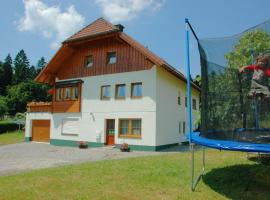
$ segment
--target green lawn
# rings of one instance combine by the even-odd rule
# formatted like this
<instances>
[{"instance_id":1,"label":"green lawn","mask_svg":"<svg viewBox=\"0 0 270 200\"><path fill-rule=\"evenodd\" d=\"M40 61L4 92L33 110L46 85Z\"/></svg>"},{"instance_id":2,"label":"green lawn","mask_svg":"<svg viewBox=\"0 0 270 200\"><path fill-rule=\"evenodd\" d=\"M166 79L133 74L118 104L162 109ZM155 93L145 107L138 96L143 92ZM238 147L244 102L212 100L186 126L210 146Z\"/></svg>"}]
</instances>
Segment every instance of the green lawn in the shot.
<instances>
[{"instance_id":1,"label":"green lawn","mask_svg":"<svg viewBox=\"0 0 270 200\"><path fill-rule=\"evenodd\" d=\"M260 165L251 160L247 160L245 153L227 152L221 152L214 150L207 150L206 155L206 174L203 179L199 184L195 192L190 192L190 154L187 152L157 156L95 162L33 171L10 176L4 176L0 177L0 199L21 199L25 200L32 199L81 199L120 200L124 199L131 200L186 199L253 199L270 199L270 170L269 166ZM199 157L197 153L197 170L199 170Z\"/></svg>"},{"instance_id":2,"label":"green lawn","mask_svg":"<svg viewBox=\"0 0 270 200\"><path fill-rule=\"evenodd\" d=\"M11 131L13 132L9 132L0 134L0 145L4 145L11 144L21 142L25 141L24 140L24 135L23 131ZM1 200L1 196L0 198Z\"/></svg>"}]
</instances>

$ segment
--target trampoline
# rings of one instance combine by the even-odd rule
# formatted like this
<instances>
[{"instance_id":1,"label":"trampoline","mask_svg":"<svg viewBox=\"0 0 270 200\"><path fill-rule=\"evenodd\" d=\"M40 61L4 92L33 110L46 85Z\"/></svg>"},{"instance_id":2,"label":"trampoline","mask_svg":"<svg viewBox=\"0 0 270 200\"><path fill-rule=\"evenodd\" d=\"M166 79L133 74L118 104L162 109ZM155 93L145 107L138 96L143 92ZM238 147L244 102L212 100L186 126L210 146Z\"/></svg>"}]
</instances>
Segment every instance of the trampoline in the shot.
<instances>
[{"instance_id":1,"label":"trampoline","mask_svg":"<svg viewBox=\"0 0 270 200\"><path fill-rule=\"evenodd\" d=\"M205 147L223 150L263 153L270 154L270 20L269 20L233 36L216 38L199 39L187 18L186 21L186 50L188 94L188 138L192 155L191 172L191 189L194 191L197 184L204 173L205 163ZM197 41L200 56L201 70L201 103L200 107L201 113L201 120L199 132L193 132L192 115L190 66L189 37L189 29ZM195 144L203 146L202 163L203 167L200 175L194 181L194 148Z\"/></svg>"}]
</instances>

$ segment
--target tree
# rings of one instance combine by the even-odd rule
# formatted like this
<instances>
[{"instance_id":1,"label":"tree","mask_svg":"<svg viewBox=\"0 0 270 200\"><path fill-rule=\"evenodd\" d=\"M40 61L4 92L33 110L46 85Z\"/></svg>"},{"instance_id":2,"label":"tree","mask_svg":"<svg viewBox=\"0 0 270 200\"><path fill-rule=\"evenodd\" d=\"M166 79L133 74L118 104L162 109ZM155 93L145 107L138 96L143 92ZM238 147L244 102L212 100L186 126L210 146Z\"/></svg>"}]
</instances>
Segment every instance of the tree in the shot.
<instances>
[{"instance_id":1,"label":"tree","mask_svg":"<svg viewBox=\"0 0 270 200\"><path fill-rule=\"evenodd\" d=\"M13 80L14 84L17 84L22 82L26 80L29 80L29 61L24 51L25 50L20 50L20 51L16 56L14 62L14 76Z\"/></svg>"},{"instance_id":2,"label":"tree","mask_svg":"<svg viewBox=\"0 0 270 200\"><path fill-rule=\"evenodd\" d=\"M6 114L7 114L8 109L6 101L6 98L2 96L0 96L0 118L1 118Z\"/></svg>"},{"instance_id":3,"label":"tree","mask_svg":"<svg viewBox=\"0 0 270 200\"><path fill-rule=\"evenodd\" d=\"M37 67L37 76L41 71L46 65L47 64L44 57L42 57L38 60L37 64L36 69Z\"/></svg>"},{"instance_id":4,"label":"tree","mask_svg":"<svg viewBox=\"0 0 270 200\"><path fill-rule=\"evenodd\" d=\"M253 103L251 99L247 98L250 87L250 83L252 76L252 71L244 74L239 74L238 69L242 66L250 65L252 60L252 52L255 58L260 54L270 50L270 36L265 32L261 30L255 30L255 31L244 33L232 51L225 55L227 62L227 66L225 67L216 66L212 63L208 63L210 69L220 69L208 74L208 92L207 90L208 98L207 105L204 105L202 110L203 114L208 119L207 123L204 123L204 127L208 130L215 129L215 127L226 130L238 127L250 128L254 128L255 117L252 105ZM268 101L260 101L260 110L267 110L270 106ZM260 120L261 119L267 122L265 112L261 112Z\"/></svg>"},{"instance_id":5,"label":"tree","mask_svg":"<svg viewBox=\"0 0 270 200\"><path fill-rule=\"evenodd\" d=\"M200 75L196 75L196 76L193 82L195 83L193 84L195 84L200 87L201 87L201 76Z\"/></svg>"},{"instance_id":6,"label":"tree","mask_svg":"<svg viewBox=\"0 0 270 200\"><path fill-rule=\"evenodd\" d=\"M48 101L50 100L50 96L47 92L50 86L32 81L26 81L28 82L23 82L16 85L14 85L8 88L7 99L9 110L10 115L14 115L18 112L22 113L26 111L26 105L28 102L35 101Z\"/></svg>"},{"instance_id":7,"label":"tree","mask_svg":"<svg viewBox=\"0 0 270 200\"><path fill-rule=\"evenodd\" d=\"M10 55L8 53L8 55L5 59L4 63L0 66L0 95L6 95L6 90L7 86L11 84L12 82L13 71L12 68L12 59Z\"/></svg>"},{"instance_id":8,"label":"tree","mask_svg":"<svg viewBox=\"0 0 270 200\"><path fill-rule=\"evenodd\" d=\"M29 70L29 72L28 77L29 75L29 80L34 80L37 75L37 71L35 66L32 65Z\"/></svg>"}]
</instances>

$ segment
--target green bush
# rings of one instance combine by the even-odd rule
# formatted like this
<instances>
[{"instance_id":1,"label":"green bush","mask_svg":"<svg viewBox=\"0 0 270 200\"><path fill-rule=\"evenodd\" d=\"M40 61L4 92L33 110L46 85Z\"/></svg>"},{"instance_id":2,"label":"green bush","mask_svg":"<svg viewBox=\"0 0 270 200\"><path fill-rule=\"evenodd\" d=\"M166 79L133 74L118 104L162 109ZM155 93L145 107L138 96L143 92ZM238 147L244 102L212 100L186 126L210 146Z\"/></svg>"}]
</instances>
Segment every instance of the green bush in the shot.
<instances>
[{"instance_id":1,"label":"green bush","mask_svg":"<svg viewBox=\"0 0 270 200\"><path fill-rule=\"evenodd\" d=\"M19 125L12 122L7 122L3 123L0 123L0 134L8 132L11 132L19 129Z\"/></svg>"}]
</instances>

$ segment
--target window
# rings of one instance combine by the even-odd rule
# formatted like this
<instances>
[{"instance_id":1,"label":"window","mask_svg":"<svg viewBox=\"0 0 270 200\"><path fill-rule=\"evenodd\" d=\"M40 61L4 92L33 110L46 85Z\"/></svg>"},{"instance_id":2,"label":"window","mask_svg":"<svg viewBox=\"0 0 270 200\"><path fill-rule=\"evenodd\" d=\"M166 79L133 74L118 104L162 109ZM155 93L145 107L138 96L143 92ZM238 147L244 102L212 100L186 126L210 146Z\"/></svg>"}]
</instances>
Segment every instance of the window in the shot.
<instances>
[{"instance_id":1,"label":"window","mask_svg":"<svg viewBox=\"0 0 270 200\"><path fill-rule=\"evenodd\" d=\"M55 101L60 101L69 100L74 101L78 100L79 96L78 86L72 85L73 86L69 86L56 88L55 97Z\"/></svg>"},{"instance_id":2,"label":"window","mask_svg":"<svg viewBox=\"0 0 270 200\"><path fill-rule=\"evenodd\" d=\"M88 68L93 66L93 55L88 55L90 56L86 56L85 59L85 67L87 67Z\"/></svg>"},{"instance_id":3,"label":"window","mask_svg":"<svg viewBox=\"0 0 270 200\"><path fill-rule=\"evenodd\" d=\"M186 122L184 120L183 125L183 134L187 133L186 132Z\"/></svg>"},{"instance_id":4,"label":"window","mask_svg":"<svg viewBox=\"0 0 270 200\"><path fill-rule=\"evenodd\" d=\"M103 100L110 99L110 85L106 85L108 86L101 86L101 99Z\"/></svg>"},{"instance_id":5,"label":"window","mask_svg":"<svg viewBox=\"0 0 270 200\"><path fill-rule=\"evenodd\" d=\"M56 101L61 101L63 97L63 96L62 93L63 95L62 90L63 92L62 88L57 88L56 91Z\"/></svg>"},{"instance_id":6,"label":"window","mask_svg":"<svg viewBox=\"0 0 270 200\"><path fill-rule=\"evenodd\" d=\"M120 119L119 122L119 137L124 137L137 138L141 138L141 119Z\"/></svg>"},{"instance_id":7,"label":"window","mask_svg":"<svg viewBox=\"0 0 270 200\"><path fill-rule=\"evenodd\" d=\"M68 86L68 88L64 88L64 100L69 100L71 97L71 90Z\"/></svg>"},{"instance_id":8,"label":"window","mask_svg":"<svg viewBox=\"0 0 270 200\"><path fill-rule=\"evenodd\" d=\"M187 97L185 97L185 106L186 108L188 103L187 102Z\"/></svg>"},{"instance_id":9,"label":"window","mask_svg":"<svg viewBox=\"0 0 270 200\"><path fill-rule=\"evenodd\" d=\"M181 128L182 130L181 122L179 122L179 134L181 134Z\"/></svg>"},{"instance_id":10,"label":"window","mask_svg":"<svg viewBox=\"0 0 270 200\"><path fill-rule=\"evenodd\" d=\"M196 99L192 99L192 107L195 111L197 108L196 103Z\"/></svg>"},{"instance_id":11,"label":"window","mask_svg":"<svg viewBox=\"0 0 270 200\"><path fill-rule=\"evenodd\" d=\"M126 94L126 85L124 84L119 84L121 85L116 85L116 89L115 98L118 99L124 99L126 95L125 92Z\"/></svg>"},{"instance_id":12,"label":"window","mask_svg":"<svg viewBox=\"0 0 270 200\"><path fill-rule=\"evenodd\" d=\"M62 134L65 135L78 135L79 133L79 119L75 118L65 118L67 119L63 119L62 124Z\"/></svg>"},{"instance_id":13,"label":"window","mask_svg":"<svg viewBox=\"0 0 270 200\"><path fill-rule=\"evenodd\" d=\"M71 87L71 100L77 100L78 98L78 87Z\"/></svg>"},{"instance_id":14,"label":"window","mask_svg":"<svg viewBox=\"0 0 270 200\"><path fill-rule=\"evenodd\" d=\"M115 64L117 61L116 52L108 52L107 55L107 63L110 64Z\"/></svg>"},{"instance_id":15,"label":"window","mask_svg":"<svg viewBox=\"0 0 270 200\"><path fill-rule=\"evenodd\" d=\"M134 98L138 98L142 97L142 83L132 83L131 86L131 97Z\"/></svg>"},{"instance_id":16,"label":"window","mask_svg":"<svg viewBox=\"0 0 270 200\"><path fill-rule=\"evenodd\" d=\"M178 105L181 105L181 97L180 92L178 92L178 96L177 101L178 101Z\"/></svg>"}]
</instances>

